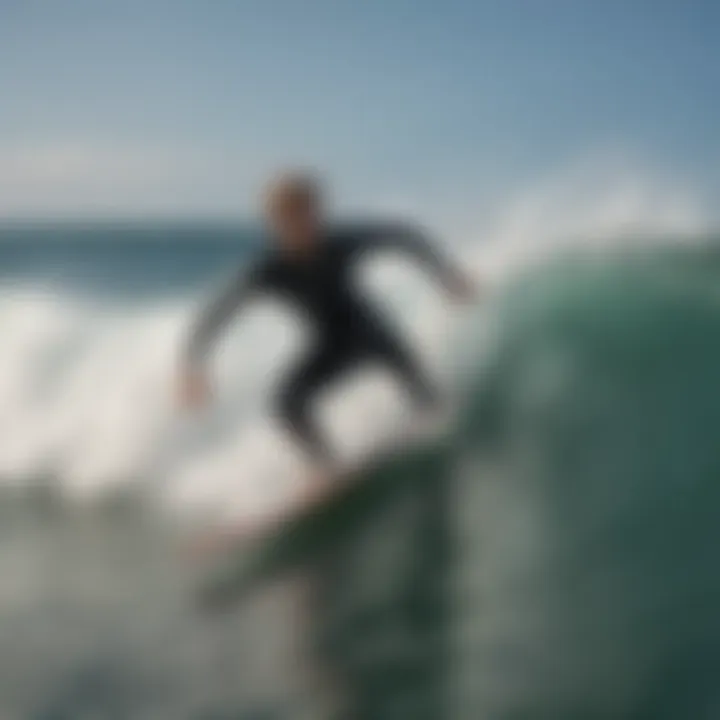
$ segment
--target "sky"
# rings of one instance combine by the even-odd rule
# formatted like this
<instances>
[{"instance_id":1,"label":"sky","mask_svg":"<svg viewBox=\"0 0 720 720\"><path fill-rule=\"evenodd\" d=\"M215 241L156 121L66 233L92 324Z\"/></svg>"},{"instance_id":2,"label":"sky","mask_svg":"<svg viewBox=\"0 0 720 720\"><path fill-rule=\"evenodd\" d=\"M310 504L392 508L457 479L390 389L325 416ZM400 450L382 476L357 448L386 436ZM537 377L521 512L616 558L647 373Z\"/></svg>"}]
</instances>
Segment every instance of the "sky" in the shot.
<instances>
[{"instance_id":1,"label":"sky","mask_svg":"<svg viewBox=\"0 0 720 720\"><path fill-rule=\"evenodd\" d=\"M720 4L714 0L122 0L0 0L0 216L169 215L242 215L252 211L257 187L268 174L286 166L317 166L349 205L385 204L483 208L514 189L584 158L615 158L690 185L711 199L720 195Z\"/></svg>"}]
</instances>

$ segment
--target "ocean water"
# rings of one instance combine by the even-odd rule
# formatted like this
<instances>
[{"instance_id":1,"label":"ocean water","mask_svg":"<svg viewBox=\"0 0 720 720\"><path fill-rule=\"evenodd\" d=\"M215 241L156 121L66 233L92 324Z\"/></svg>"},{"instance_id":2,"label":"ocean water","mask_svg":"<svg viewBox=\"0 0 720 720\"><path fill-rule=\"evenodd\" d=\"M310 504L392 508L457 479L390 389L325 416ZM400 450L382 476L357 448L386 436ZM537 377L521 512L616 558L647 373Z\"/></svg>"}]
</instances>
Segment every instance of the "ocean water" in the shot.
<instances>
[{"instance_id":1,"label":"ocean water","mask_svg":"<svg viewBox=\"0 0 720 720\"><path fill-rule=\"evenodd\" d=\"M0 257L2 261L0 277L4 283L26 283L54 288L59 292L75 292L126 301L138 295L147 300L167 294L186 294L221 276L229 264L239 264L248 252L259 247L260 233L249 225L213 223L151 223L125 222L44 224L27 222L6 225L0 229Z\"/></svg>"},{"instance_id":2,"label":"ocean water","mask_svg":"<svg viewBox=\"0 0 720 720\"><path fill-rule=\"evenodd\" d=\"M367 472L364 494L237 556L238 586L250 551L255 592L228 613L207 618L194 606L194 591L209 572L181 552L189 527L229 514L239 519L271 509L300 483L301 467L267 418L266 393L303 342L302 328L278 307L254 310L220 348L216 364L217 404L201 417L179 418L172 402L173 368L184 329L203 297L252 251L256 240L249 228L145 226L7 228L1 238L0 320L5 355L0 361L0 719L319 718L323 695L307 677L316 657L326 658L359 718L668 720L718 717L717 675L720 670L719 577L713 560L720 524L718 491L720 396L713 388L720 359L720 266L713 238L645 239L633 248L621 236L559 255L543 252L543 262L504 278L493 301L461 318L402 267L382 268L366 279L458 400L458 420L446 442L419 448ZM323 406L323 419L348 453L362 452L397 426L403 404L381 376L356 379ZM309 577L318 595L314 612L299 610Z\"/></svg>"}]
</instances>

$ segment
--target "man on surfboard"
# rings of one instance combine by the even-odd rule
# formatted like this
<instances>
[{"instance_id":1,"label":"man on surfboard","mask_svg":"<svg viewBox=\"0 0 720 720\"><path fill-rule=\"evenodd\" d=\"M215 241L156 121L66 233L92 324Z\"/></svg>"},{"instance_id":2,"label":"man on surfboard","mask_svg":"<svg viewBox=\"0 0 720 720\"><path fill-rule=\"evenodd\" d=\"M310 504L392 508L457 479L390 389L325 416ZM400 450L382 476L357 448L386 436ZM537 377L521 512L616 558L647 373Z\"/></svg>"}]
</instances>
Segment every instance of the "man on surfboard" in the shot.
<instances>
[{"instance_id":1,"label":"man on surfboard","mask_svg":"<svg viewBox=\"0 0 720 720\"><path fill-rule=\"evenodd\" d=\"M352 272L357 261L371 251L384 248L406 251L419 260L454 298L465 301L473 296L473 288L468 279L435 251L418 231L401 224L370 224L342 227L331 226L324 220L322 190L312 176L299 173L283 175L269 187L265 200L265 213L271 244L262 256L238 272L230 286L207 307L191 330L183 360L181 376L181 398L188 407L197 407L209 399L209 385L203 362L211 346L234 314L250 299L262 293L271 293L288 300L303 311L316 335L308 353L287 376L277 392L276 406L281 423L304 452L323 469L334 466L334 454L312 418L312 402L321 389L364 362L378 363L391 370L404 386L419 408L431 408L438 402L438 394L413 354L387 326L353 283Z\"/></svg>"}]
</instances>

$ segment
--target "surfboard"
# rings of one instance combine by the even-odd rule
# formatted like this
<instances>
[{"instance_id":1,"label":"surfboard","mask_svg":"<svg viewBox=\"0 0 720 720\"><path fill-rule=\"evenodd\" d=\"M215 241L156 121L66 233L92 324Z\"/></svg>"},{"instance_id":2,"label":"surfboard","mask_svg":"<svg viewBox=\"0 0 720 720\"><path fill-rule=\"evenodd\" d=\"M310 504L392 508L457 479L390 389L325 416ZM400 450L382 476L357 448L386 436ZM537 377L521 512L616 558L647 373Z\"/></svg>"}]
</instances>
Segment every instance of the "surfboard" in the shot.
<instances>
[{"instance_id":1,"label":"surfboard","mask_svg":"<svg viewBox=\"0 0 720 720\"><path fill-rule=\"evenodd\" d=\"M446 459L448 454L448 421L431 427L414 428L412 433L367 457L357 465L340 470L337 474L316 478L315 486L273 516L252 527L239 528L225 540L225 552L220 551L210 561L211 569L200 581L196 598L199 608L205 611L220 611L231 608L262 582L281 575L323 556L324 551L337 546L397 493L431 475L430 469Z\"/></svg>"}]
</instances>

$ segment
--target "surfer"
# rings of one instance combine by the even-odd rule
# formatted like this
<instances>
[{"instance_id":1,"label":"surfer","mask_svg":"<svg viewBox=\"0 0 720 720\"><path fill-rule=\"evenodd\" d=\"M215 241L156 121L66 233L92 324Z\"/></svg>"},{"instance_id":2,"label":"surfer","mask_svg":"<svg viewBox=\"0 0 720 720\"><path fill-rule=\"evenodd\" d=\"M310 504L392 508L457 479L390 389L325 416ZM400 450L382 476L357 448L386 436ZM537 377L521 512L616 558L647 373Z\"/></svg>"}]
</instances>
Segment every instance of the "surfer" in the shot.
<instances>
[{"instance_id":1,"label":"surfer","mask_svg":"<svg viewBox=\"0 0 720 720\"><path fill-rule=\"evenodd\" d=\"M387 248L408 252L424 265L454 299L463 300L471 299L475 291L469 279L434 250L422 233L406 225L370 223L352 226L331 226L325 219L322 191L316 179L309 174L285 174L270 185L265 198L265 214L271 245L258 259L238 272L228 288L206 307L191 329L182 364L180 393L183 403L191 408L205 404L210 394L210 386L203 365L209 349L232 317L246 302L262 293L271 293L288 300L300 309L309 320L315 335L309 351L278 387L276 407L281 423L302 450L323 469L334 466L334 454L312 418L312 403L321 390L357 366L366 362L379 363L394 373L419 408L430 409L439 402L438 393L414 355L388 327L353 283L352 271L357 261L373 250Z\"/></svg>"},{"instance_id":2,"label":"surfer","mask_svg":"<svg viewBox=\"0 0 720 720\"><path fill-rule=\"evenodd\" d=\"M308 352L277 387L276 406L280 420L297 445L318 465L324 482L317 482L282 514L284 518L297 517L309 506L319 506L345 483L334 483L337 468L335 455L312 417L312 404L321 390L359 365L369 362L378 363L394 373L419 408L432 410L440 401L440 395L412 352L388 326L354 284L352 273L358 261L376 249L399 249L416 257L455 299L472 299L475 290L469 279L434 250L422 233L406 225L370 223L351 226L334 226L326 221L321 189L313 177L303 174L288 174L271 184L265 198L265 212L271 245L248 266L238 271L229 286L210 303L191 327L182 359L180 394L185 405L194 409L209 399L210 387L204 365L210 348L232 318L248 301L267 292L288 300L305 314L315 335ZM352 672L344 672L314 641L309 648L298 647L305 667L307 690L322 701L354 707L357 691ZM325 569L321 566L311 568L295 590L300 614L307 619L302 628L312 628L324 614L326 588L334 582ZM255 536L257 529L243 526L210 534L193 548L201 556L228 546L239 536ZM200 606L207 611L222 609L233 596L223 584L211 583L199 593ZM261 523L265 531L280 524L276 517L271 523Z\"/></svg>"}]
</instances>

